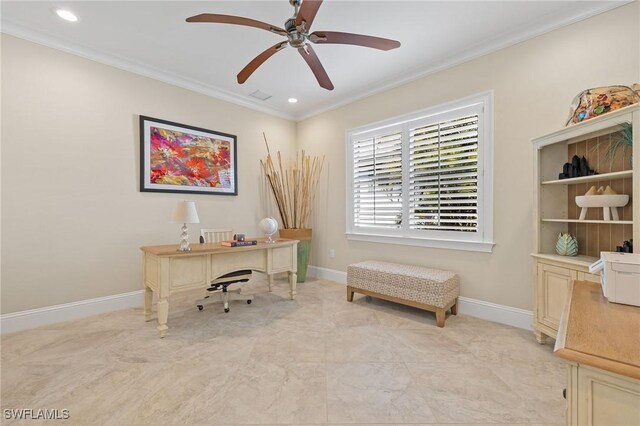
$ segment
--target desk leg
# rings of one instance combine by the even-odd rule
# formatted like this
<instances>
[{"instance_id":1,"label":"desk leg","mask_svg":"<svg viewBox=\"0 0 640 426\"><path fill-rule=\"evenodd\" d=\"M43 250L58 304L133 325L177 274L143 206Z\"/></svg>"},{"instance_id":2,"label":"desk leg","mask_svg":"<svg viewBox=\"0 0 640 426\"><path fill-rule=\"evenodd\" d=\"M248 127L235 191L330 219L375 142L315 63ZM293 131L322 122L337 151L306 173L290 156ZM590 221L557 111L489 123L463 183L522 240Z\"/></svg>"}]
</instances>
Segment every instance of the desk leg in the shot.
<instances>
[{"instance_id":1,"label":"desk leg","mask_svg":"<svg viewBox=\"0 0 640 426\"><path fill-rule=\"evenodd\" d=\"M165 297L157 302L157 308L158 324L157 329L159 333L161 338L165 337L168 328L167 324L168 316L168 305L169 307L168 301Z\"/></svg>"},{"instance_id":2,"label":"desk leg","mask_svg":"<svg viewBox=\"0 0 640 426\"><path fill-rule=\"evenodd\" d=\"M273 280L273 274L269 274L268 277L268 288L270 293L272 290L274 278Z\"/></svg>"},{"instance_id":3,"label":"desk leg","mask_svg":"<svg viewBox=\"0 0 640 426\"><path fill-rule=\"evenodd\" d=\"M151 288L147 286L145 286L144 303L144 315L145 321L149 322L152 318L152 306L153 292Z\"/></svg>"},{"instance_id":4,"label":"desk leg","mask_svg":"<svg viewBox=\"0 0 640 426\"><path fill-rule=\"evenodd\" d=\"M291 300L295 300L297 281L297 274L294 272L288 272L289 276L290 292L290 296Z\"/></svg>"}]
</instances>

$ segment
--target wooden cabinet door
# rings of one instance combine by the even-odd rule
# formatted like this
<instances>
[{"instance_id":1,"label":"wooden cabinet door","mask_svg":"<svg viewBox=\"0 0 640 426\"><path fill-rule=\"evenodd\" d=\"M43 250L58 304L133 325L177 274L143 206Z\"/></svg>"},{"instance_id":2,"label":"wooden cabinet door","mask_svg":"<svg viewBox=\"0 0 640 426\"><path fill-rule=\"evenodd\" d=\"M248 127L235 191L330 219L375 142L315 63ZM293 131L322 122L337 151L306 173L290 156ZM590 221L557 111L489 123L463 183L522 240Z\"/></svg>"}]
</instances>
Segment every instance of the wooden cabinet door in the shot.
<instances>
[{"instance_id":1,"label":"wooden cabinet door","mask_svg":"<svg viewBox=\"0 0 640 426\"><path fill-rule=\"evenodd\" d=\"M577 414L576 425L640 425L640 381L600 370L578 365Z\"/></svg>"},{"instance_id":2,"label":"wooden cabinet door","mask_svg":"<svg viewBox=\"0 0 640 426\"><path fill-rule=\"evenodd\" d=\"M559 326L560 319L564 306L570 283L577 278L577 271L559 267L542 263L538 263L538 280L537 284L538 288L537 297L537 318L539 322L557 331Z\"/></svg>"}]
</instances>

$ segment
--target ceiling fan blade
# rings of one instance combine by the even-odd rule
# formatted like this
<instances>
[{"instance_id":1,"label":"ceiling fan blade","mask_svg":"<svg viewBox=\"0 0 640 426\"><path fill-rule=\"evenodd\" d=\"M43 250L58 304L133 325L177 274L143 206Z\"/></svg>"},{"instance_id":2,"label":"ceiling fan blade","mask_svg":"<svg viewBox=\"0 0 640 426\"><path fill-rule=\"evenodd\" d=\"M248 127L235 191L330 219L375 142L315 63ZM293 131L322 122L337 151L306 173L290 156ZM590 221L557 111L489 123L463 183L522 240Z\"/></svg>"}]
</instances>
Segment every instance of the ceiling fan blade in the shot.
<instances>
[{"instance_id":1,"label":"ceiling fan blade","mask_svg":"<svg viewBox=\"0 0 640 426\"><path fill-rule=\"evenodd\" d=\"M239 72L237 76L237 80L239 84L243 84L252 74L255 70L274 54L280 50L287 46L288 42L284 41L273 46L267 49L261 53L257 56L250 62Z\"/></svg>"},{"instance_id":2,"label":"ceiling fan blade","mask_svg":"<svg viewBox=\"0 0 640 426\"><path fill-rule=\"evenodd\" d=\"M306 30L309 30L317 13L317 12L321 5L323 0L303 0L295 22L296 26L300 26L304 20Z\"/></svg>"},{"instance_id":3,"label":"ceiling fan blade","mask_svg":"<svg viewBox=\"0 0 640 426\"><path fill-rule=\"evenodd\" d=\"M215 14L210 14L204 13L187 18L185 22L194 23L219 23L239 25L253 27L262 29L281 35L286 36L287 32L283 29L267 23L247 18L227 15Z\"/></svg>"},{"instance_id":4,"label":"ceiling fan blade","mask_svg":"<svg viewBox=\"0 0 640 426\"><path fill-rule=\"evenodd\" d=\"M304 47L297 48L299 52L311 69L317 80L320 86L328 90L333 90L334 87L325 70L319 60L313 49L309 44Z\"/></svg>"},{"instance_id":5,"label":"ceiling fan blade","mask_svg":"<svg viewBox=\"0 0 640 426\"><path fill-rule=\"evenodd\" d=\"M309 35L309 40L314 43L321 44L345 44L356 45L383 50L387 51L393 49L400 47L400 42L394 40L371 36L350 33L326 31L317 31Z\"/></svg>"}]
</instances>

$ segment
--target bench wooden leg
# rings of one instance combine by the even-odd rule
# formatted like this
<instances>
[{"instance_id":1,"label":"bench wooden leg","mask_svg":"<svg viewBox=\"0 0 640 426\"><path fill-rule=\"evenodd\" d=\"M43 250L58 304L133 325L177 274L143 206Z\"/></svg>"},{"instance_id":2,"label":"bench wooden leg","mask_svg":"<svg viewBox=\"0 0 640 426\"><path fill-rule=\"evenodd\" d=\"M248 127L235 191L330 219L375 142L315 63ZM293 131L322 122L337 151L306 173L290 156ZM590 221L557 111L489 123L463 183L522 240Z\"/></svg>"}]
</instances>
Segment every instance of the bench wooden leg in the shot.
<instances>
[{"instance_id":1,"label":"bench wooden leg","mask_svg":"<svg viewBox=\"0 0 640 426\"><path fill-rule=\"evenodd\" d=\"M444 309L440 308L436 309L436 318L437 326L441 328L443 328L445 324L445 313Z\"/></svg>"},{"instance_id":2,"label":"bench wooden leg","mask_svg":"<svg viewBox=\"0 0 640 426\"><path fill-rule=\"evenodd\" d=\"M451 310L451 314L453 315L457 315L458 307L458 300L456 299L454 304L452 305Z\"/></svg>"},{"instance_id":3,"label":"bench wooden leg","mask_svg":"<svg viewBox=\"0 0 640 426\"><path fill-rule=\"evenodd\" d=\"M348 302L352 302L353 301L354 293L353 289L349 286L347 286L347 300Z\"/></svg>"}]
</instances>

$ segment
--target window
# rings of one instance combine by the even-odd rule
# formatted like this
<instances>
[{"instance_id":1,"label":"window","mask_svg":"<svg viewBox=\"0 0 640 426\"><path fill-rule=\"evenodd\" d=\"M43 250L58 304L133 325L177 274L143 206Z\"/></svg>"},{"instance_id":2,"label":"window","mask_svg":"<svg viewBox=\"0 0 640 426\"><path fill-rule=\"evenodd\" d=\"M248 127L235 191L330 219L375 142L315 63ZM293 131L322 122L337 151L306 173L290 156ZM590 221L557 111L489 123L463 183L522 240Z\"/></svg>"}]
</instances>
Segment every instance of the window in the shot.
<instances>
[{"instance_id":1,"label":"window","mask_svg":"<svg viewBox=\"0 0 640 426\"><path fill-rule=\"evenodd\" d=\"M491 128L491 94L483 94L474 97L422 111L348 132L348 190L347 235L350 239L490 252L492 248Z\"/></svg>"},{"instance_id":2,"label":"window","mask_svg":"<svg viewBox=\"0 0 640 426\"><path fill-rule=\"evenodd\" d=\"M366 137L353 141L353 191L354 225L358 227L383 228L399 228L402 220L403 197L402 172L402 132L396 131L383 133L378 136Z\"/></svg>"}]
</instances>

